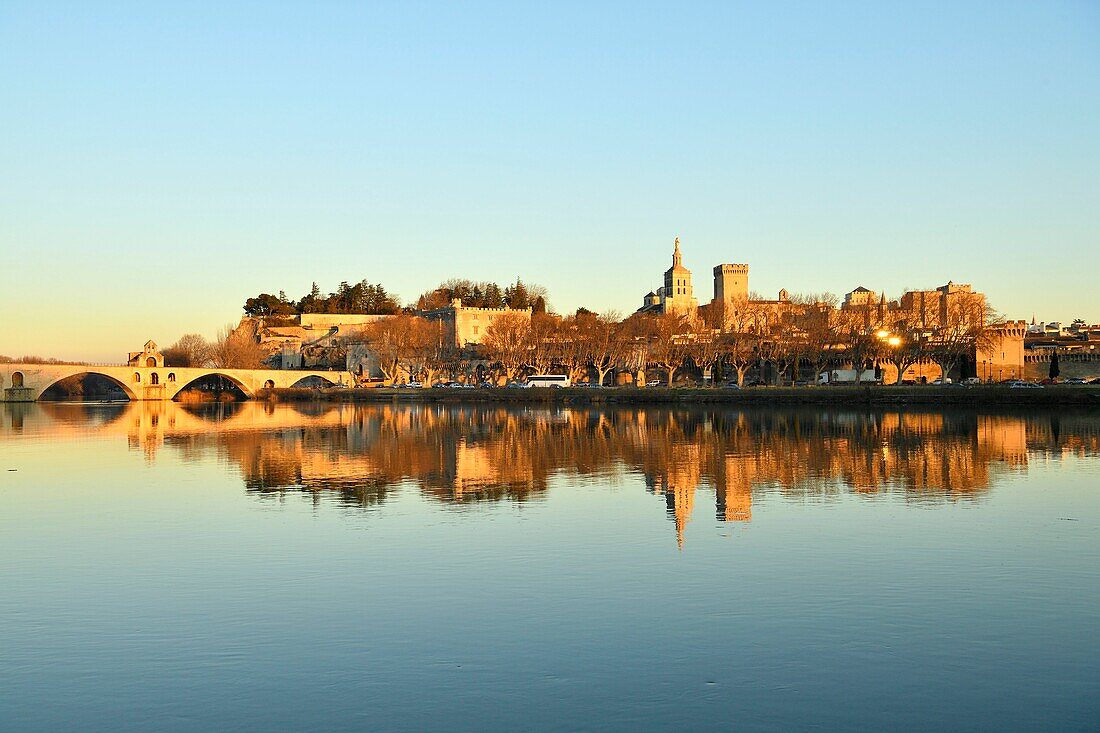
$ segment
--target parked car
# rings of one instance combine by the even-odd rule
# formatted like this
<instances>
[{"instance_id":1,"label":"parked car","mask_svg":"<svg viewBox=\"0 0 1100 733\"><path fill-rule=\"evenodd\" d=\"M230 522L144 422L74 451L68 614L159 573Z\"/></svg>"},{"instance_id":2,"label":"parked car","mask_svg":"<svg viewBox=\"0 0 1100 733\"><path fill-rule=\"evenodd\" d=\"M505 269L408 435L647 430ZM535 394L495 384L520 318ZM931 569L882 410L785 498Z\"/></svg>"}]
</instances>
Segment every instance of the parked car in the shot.
<instances>
[{"instance_id":1,"label":"parked car","mask_svg":"<svg viewBox=\"0 0 1100 733\"><path fill-rule=\"evenodd\" d=\"M1036 383L1020 380L1013 380L1009 383L1009 387L1015 389L1043 389L1042 385Z\"/></svg>"},{"instance_id":2,"label":"parked car","mask_svg":"<svg viewBox=\"0 0 1100 733\"><path fill-rule=\"evenodd\" d=\"M1064 380L1064 384L1071 385L1084 385L1088 383L1086 379L1082 378L1068 378Z\"/></svg>"},{"instance_id":3,"label":"parked car","mask_svg":"<svg viewBox=\"0 0 1100 733\"><path fill-rule=\"evenodd\" d=\"M646 383L646 387L658 387L663 386L664 383L660 380L651 380Z\"/></svg>"},{"instance_id":4,"label":"parked car","mask_svg":"<svg viewBox=\"0 0 1100 733\"><path fill-rule=\"evenodd\" d=\"M736 390L742 389L738 382L734 381L730 381L723 384L724 388Z\"/></svg>"},{"instance_id":5,"label":"parked car","mask_svg":"<svg viewBox=\"0 0 1100 733\"><path fill-rule=\"evenodd\" d=\"M952 380L949 378L937 378L931 383L934 385L939 385L939 386L952 384Z\"/></svg>"},{"instance_id":6,"label":"parked car","mask_svg":"<svg viewBox=\"0 0 1100 733\"><path fill-rule=\"evenodd\" d=\"M981 380L977 377L969 377L961 380L961 384L967 386L973 386L981 384Z\"/></svg>"}]
</instances>

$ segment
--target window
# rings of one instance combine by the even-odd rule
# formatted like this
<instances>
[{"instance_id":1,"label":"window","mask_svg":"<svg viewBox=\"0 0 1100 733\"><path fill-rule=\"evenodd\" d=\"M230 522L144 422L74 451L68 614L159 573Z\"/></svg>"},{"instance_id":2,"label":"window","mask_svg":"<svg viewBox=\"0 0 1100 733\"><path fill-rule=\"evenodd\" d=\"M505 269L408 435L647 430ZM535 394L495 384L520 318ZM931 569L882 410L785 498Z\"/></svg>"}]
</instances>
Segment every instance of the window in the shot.
<instances>
[{"instance_id":1,"label":"window","mask_svg":"<svg viewBox=\"0 0 1100 733\"><path fill-rule=\"evenodd\" d=\"M155 372L151 374L150 382L153 386L159 384L159 375Z\"/></svg>"},{"instance_id":2,"label":"window","mask_svg":"<svg viewBox=\"0 0 1100 733\"><path fill-rule=\"evenodd\" d=\"M140 373L135 372L133 376L133 381L136 383L140 383L141 379L141 377Z\"/></svg>"}]
</instances>

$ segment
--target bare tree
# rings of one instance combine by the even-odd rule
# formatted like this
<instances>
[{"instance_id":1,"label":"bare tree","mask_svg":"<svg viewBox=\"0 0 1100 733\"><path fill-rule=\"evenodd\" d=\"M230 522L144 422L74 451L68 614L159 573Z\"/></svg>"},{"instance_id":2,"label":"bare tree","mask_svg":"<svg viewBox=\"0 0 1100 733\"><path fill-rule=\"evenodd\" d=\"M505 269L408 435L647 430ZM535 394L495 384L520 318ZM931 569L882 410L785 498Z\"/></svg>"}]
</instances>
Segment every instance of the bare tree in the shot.
<instances>
[{"instance_id":1,"label":"bare tree","mask_svg":"<svg viewBox=\"0 0 1100 733\"><path fill-rule=\"evenodd\" d=\"M591 361L589 331L595 318L593 314L581 313L559 320L555 334L554 361L566 370L572 382L579 381Z\"/></svg>"},{"instance_id":2,"label":"bare tree","mask_svg":"<svg viewBox=\"0 0 1100 733\"><path fill-rule=\"evenodd\" d=\"M933 334L932 358L940 368L944 379L957 366L962 359L973 354L979 348L990 342L991 332L986 326L987 308L984 297L976 293L959 293L953 295L944 309L943 321Z\"/></svg>"},{"instance_id":3,"label":"bare tree","mask_svg":"<svg viewBox=\"0 0 1100 733\"><path fill-rule=\"evenodd\" d=\"M445 337L442 321L428 321L424 319L417 319L422 322L418 328L420 332L413 347L412 364L413 370L421 376L423 385L429 388L438 375L445 373L454 363L457 357L454 345Z\"/></svg>"},{"instance_id":4,"label":"bare tree","mask_svg":"<svg viewBox=\"0 0 1100 733\"><path fill-rule=\"evenodd\" d=\"M384 379L391 384L396 382L402 374L410 374L422 353L437 336L432 326L425 318L409 315L400 315L392 318L382 319L371 324L366 331L369 349L377 360Z\"/></svg>"},{"instance_id":5,"label":"bare tree","mask_svg":"<svg viewBox=\"0 0 1100 733\"><path fill-rule=\"evenodd\" d=\"M689 340L688 346L690 358L701 371L705 379L708 374L713 377L715 364L721 359L723 352L723 337L719 330L714 328L702 319L696 318L690 324L686 335Z\"/></svg>"},{"instance_id":6,"label":"bare tree","mask_svg":"<svg viewBox=\"0 0 1100 733\"><path fill-rule=\"evenodd\" d=\"M832 316L835 297L830 294L806 296L801 308L796 313L793 319L794 331L794 350L792 382L797 381L799 365L805 363L812 367L815 381L825 365L833 359L837 345L837 334Z\"/></svg>"},{"instance_id":7,"label":"bare tree","mask_svg":"<svg viewBox=\"0 0 1100 733\"><path fill-rule=\"evenodd\" d=\"M544 313L532 314L526 333L527 339L526 365L536 373L540 374L547 373L554 362L561 357L561 340L563 335L560 318Z\"/></svg>"},{"instance_id":8,"label":"bare tree","mask_svg":"<svg viewBox=\"0 0 1100 733\"><path fill-rule=\"evenodd\" d=\"M254 332L249 329L242 320L242 324L235 328L230 324L219 331L217 339L210 347L210 362L218 368L255 369L261 368L268 353L259 345Z\"/></svg>"},{"instance_id":9,"label":"bare tree","mask_svg":"<svg viewBox=\"0 0 1100 733\"><path fill-rule=\"evenodd\" d=\"M734 370L738 386L744 386L744 377L749 367L758 360L758 348L759 336L751 332L730 332L722 334L718 341L719 355L723 365Z\"/></svg>"},{"instance_id":10,"label":"bare tree","mask_svg":"<svg viewBox=\"0 0 1100 733\"><path fill-rule=\"evenodd\" d=\"M488 354L499 366L506 381L511 381L528 360L530 320L524 313L504 313L493 320L487 328L483 344Z\"/></svg>"},{"instance_id":11,"label":"bare tree","mask_svg":"<svg viewBox=\"0 0 1100 733\"><path fill-rule=\"evenodd\" d=\"M200 334L184 334L175 343L165 349L163 353L166 366L185 367L205 367L211 362L212 352L212 346Z\"/></svg>"},{"instance_id":12,"label":"bare tree","mask_svg":"<svg viewBox=\"0 0 1100 733\"><path fill-rule=\"evenodd\" d=\"M855 370L855 382L857 387L861 382L864 369L868 361L876 359L883 355L884 343L878 335L882 325L872 318L870 308L858 308L838 310L836 324L838 345Z\"/></svg>"},{"instance_id":13,"label":"bare tree","mask_svg":"<svg viewBox=\"0 0 1100 733\"><path fill-rule=\"evenodd\" d=\"M673 314L665 314L655 317L651 317L650 360L657 367L666 371L667 386L671 387L676 373L691 354L692 349L690 324L686 318Z\"/></svg>"},{"instance_id":14,"label":"bare tree","mask_svg":"<svg viewBox=\"0 0 1100 733\"><path fill-rule=\"evenodd\" d=\"M609 311L596 317L584 320L580 333L589 362L596 372L598 383L602 385L608 372L613 371L622 360L629 340L627 335L628 329L623 326L619 313L613 311Z\"/></svg>"}]
</instances>

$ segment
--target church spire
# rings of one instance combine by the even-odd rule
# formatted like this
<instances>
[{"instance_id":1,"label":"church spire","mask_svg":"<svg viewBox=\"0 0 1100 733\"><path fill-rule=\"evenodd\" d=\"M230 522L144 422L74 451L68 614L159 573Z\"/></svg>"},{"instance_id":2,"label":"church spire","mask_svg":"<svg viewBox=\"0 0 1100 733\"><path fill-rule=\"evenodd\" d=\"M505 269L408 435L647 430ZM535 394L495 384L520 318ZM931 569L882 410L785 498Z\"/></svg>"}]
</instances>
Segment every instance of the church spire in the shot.
<instances>
[{"instance_id":1,"label":"church spire","mask_svg":"<svg viewBox=\"0 0 1100 733\"><path fill-rule=\"evenodd\" d=\"M674 243L673 263L673 267L682 267L682 255L681 255L679 238L676 236Z\"/></svg>"}]
</instances>

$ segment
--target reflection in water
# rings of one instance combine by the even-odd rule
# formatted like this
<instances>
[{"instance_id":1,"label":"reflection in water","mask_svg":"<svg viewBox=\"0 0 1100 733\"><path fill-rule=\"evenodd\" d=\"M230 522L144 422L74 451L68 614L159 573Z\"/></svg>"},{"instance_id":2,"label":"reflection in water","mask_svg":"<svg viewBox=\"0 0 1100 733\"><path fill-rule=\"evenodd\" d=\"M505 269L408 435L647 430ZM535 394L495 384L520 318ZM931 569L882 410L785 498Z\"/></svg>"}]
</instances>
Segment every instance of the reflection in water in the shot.
<instances>
[{"instance_id":1,"label":"reflection in water","mask_svg":"<svg viewBox=\"0 0 1100 733\"><path fill-rule=\"evenodd\" d=\"M452 507L505 499L520 503L543 497L551 481L613 481L625 474L641 475L648 490L662 499L682 545L685 527L696 512L697 493L705 492L719 522L750 522L754 499L771 492L784 497L828 500L846 492L872 496L890 491L908 501L929 503L975 499L991 488L1000 473L1025 470L1030 455L1096 454L1100 448L1100 429L1092 415L1065 413L1006 414L792 410L667 409L576 409L565 407L507 409L483 406L302 404L286 406L261 403L196 405L152 402L128 404L78 404L6 405L1 438L28 432L94 431L98 435L117 435L152 461L167 447L186 461L197 461L215 452L240 470L246 489L260 498L283 497L289 492L331 496L345 506L380 506L399 485L412 484L425 496Z\"/></svg>"}]
</instances>

